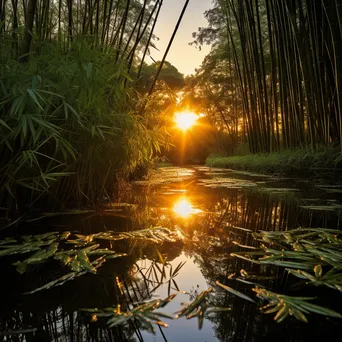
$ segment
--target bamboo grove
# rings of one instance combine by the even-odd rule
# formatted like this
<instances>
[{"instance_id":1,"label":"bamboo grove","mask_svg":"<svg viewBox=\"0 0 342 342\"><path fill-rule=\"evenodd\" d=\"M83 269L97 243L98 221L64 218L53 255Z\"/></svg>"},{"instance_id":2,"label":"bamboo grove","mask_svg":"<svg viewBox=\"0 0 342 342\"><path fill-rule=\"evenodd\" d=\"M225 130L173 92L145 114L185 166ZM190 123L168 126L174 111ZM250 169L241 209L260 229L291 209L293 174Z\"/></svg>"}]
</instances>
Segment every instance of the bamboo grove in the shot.
<instances>
[{"instance_id":1,"label":"bamboo grove","mask_svg":"<svg viewBox=\"0 0 342 342\"><path fill-rule=\"evenodd\" d=\"M34 0L12 1L0 0L0 206L13 208L17 215L38 202L47 203L46 199L54 205L65 207L71 204L94 203L111 194L120 177L146 167L160 150L167 143L163 123L155 119L161 110L151 96L148 101L145 92L139 91L138 82L150 50L154 48L154 29L163 0Z\"/></svg>"},{"instance_id":2,"label":"bamboo grove","mask_svg":"<svg viewBox=\"0 0 342 342\"><path fill-rule=\"evenodd\" d=\"M342 33L341 29L342 11L342 0L215 0L213 8L205 13L209 26L194 34L196 44L213 44L213 49L204 62L196 77L192 78L191 85L197 87L197 95L207 98L204 105L209 115L233 137L239 136L240 142L247 135L250 150L254 153L278 151L285 148L314 148L329 144L341 149L342 119L341 106L342 64L341 53Z\"/></svg>"}]
</instances>

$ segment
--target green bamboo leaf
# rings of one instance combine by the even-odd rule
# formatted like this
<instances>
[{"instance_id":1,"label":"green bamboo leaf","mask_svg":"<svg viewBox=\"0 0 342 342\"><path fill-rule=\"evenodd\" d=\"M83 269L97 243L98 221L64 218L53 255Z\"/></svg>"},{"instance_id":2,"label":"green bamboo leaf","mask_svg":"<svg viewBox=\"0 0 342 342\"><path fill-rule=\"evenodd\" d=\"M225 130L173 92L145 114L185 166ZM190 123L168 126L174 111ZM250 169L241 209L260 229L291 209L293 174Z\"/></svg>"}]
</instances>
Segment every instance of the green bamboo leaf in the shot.
<instances>
[{"instance_id":1,"label":"green bamboo leaf","mask_svg":"<svg viewBox=\"0 0 342 342\"><path fill-rule=\"evenodd\" d=\"M7 124L4 120L0 119L0 124L13 133L13 131Z\"/></svg>"},{"instance_id":2,"label":"green bamboo leaf","mask_svg":"<svg viewBox=\"0 0 342 342\"><path fill-rule=\"evenodd\" d=\"M34 254L30 257L25 260L24 262L28 264L42 263L43 262L47 259L53 256L56 252L58 248L59 243L58 242L54 242L46 249L41 249Z\"/></svg>"},{"instance_id":3,"label":"green bamboo leaf","mask_svg":"<svg viewBox=\"0 0 342 342\"><path fill-rule=\"evenodd\" d=\"M15 266L18 273L23 274L27 272L28 268L28 264L24 262L19 262L19 261L12 264Z\"/></svg>"},{"instance_id":4,"label":"green bamboo leaf","mask_svg":"<svg viewBox=\"0 0 342 342\"><path fill-rule=\"evenodd\" d=\"M64 283L82 275L86 273L85 271L77 273L78 272L72 272L65 275L42 286L35 289L31 291L26 293L27 294L31 294L44 290L52 288L50 287L60 286L64 284Z\"/></svg>"},{"instance_id":5,"label":"green bamboo leaf","mask_svg":"<svg viewBox=\"0 0 342 342\"><path fill-rule=\"evenodd\" d=\"M84 250L80 250L77 254L77 258L79 261L81 266L88 271L89 271L92 273L96 273L96 268L91 264L87 255Z\"/></svg>"},{"instance_id":6,"label":"green bamboo leaf","mask_svg":"<svg viewBox=\"0 0 342 342\"><path fill-rule=\"evenodd\" d=\"M231 253L230 255L234 257L240 258L241 259L252 263L261 264L261 262L257 260L246 257L237 253Z\"/></svg>"},{"instance_id":7,"label":"green bamboo leaf","mask_svg":"<svg viewBox=\"0 0 342 342\"><path fill-rule=\"evenodd\" d=\"M223 284L218 281L216 281L216 284L224 289L229 292L241 298L249 301L253 303L255 303L255 301L246 295L230 287Z\"/></svg>"},{"instance_id":8,"label":"green bamboo leaf","mask_svg":"<svg viewBox=\"0 0 342 342\"><path fill-rule=\"evenodd\" d=\"M23 135L24 138L26 138L27 132L27 115L22 115L21 118L21 128Z\"/></svg>"},{"instance_id":9,"label":"green bamboo leaf","mask_svg":"<svg viewBox=\"0 0 342 342\"><path fill-rule=\"evenodd\" d=\"M184 306L177 314L176 318L187 316L194 310L195 310L200 306L201 306L204 301L206 301L206 300L208 296L212 291L212 289L210 288L208 289L203 291L190 303Z\"/></svg>"},{"instance_id":10,"label":"green bamboo leaf","mask_svg":"<svg viewBox=\"0 0 342 342\"><path fill-rule=\"evenodd\" d=\"M341 320L342 316L340 313L339 313L335 311L318 305L306 302L302 302L298 304L301 305L299 306L310 311L311 312L332 317L340 318Z\"/></svg>"},{"instance_id":11,"label":"green bamboo leaf","mask_svg":"<svg viewBox=\"0 0 342 342\"><path fill-rule=\"evenodd\" d=\"M42 106L40 104L37 98L35 92L31 89L29 88L25 90L27 91L27 92L32 99L42 111L44 110Z\"/></svg>"},{"instance_id":12,"label":"green bamboo leaf","mask_svg":"<svg viewBox=\"0 0 342 342\"><path fill-rule=\"evenodd\" d=\"M302 311L292 308L292 312L295 318L305 323L308 323L308 321L306 317Z\"/></svg>"},{"instance_id":13,"label":"green bamboo leaf","mask_svg":"<svg viewBox=\"0 0 342 342\"><path fill-rule=\"evenodd\" d=\"M231 311L233 309L229 307L214 307L212 306L206 310L206 314L214 313L219 312Z\"/></svg>"}]
</instances>

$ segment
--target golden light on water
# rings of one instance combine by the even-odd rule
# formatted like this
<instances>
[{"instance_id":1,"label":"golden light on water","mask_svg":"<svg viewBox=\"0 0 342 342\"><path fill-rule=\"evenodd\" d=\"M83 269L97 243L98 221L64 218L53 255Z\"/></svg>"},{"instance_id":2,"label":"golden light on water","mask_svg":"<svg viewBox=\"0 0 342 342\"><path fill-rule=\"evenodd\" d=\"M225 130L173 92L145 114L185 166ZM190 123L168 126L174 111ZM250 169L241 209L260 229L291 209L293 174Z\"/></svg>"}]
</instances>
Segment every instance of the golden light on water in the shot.
<instances>
[{"instance_id":1,"label":"golden light on water","mask_svg":"<svg viewBox=\"0 0 342 342\"><path fill-rule=\"evenodd\" d=\"M184 218L188 218L191 214L195 214L201 212L201 210L199 209L194 209L191 203L187 198L183 197L176 202L173 207L173 212L179 216L180 217Z\"/></svg>"},{"instance_id":2,"label":"golden light on water","mask_svg":"<svg viewBox=\"0 0 342 342\"><path fill-rule=\"evenodd\" d=\"M184 198L174 204L173 210L177 215L182 217L185 218L189 216L192 212L192 206L190 202L186 199Z\"/></svg>"},{"instance_id":3,"label":"golden light on water","mask_svg":"<svg viewBox=\"0 0 342 342\"><path fill-rule=\"evenodd\" d=\"M198 115L192 112L188 111L182 111L184 112L175 113L175 115L174 120L178 128L179 128L184 131L185 131L190 128L195 124L199 117Z\"/></svg>"}]
</instances>

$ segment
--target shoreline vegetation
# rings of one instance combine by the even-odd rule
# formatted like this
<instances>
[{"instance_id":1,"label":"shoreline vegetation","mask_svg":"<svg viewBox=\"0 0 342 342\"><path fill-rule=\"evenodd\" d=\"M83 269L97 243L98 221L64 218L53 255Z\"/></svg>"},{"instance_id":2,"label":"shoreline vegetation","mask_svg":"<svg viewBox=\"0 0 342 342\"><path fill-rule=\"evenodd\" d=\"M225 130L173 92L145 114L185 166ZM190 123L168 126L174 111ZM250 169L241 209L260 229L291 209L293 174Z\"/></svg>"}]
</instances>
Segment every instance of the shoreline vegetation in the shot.
<instances>
[{"instance_id":1,"label":"shoreline vegetation","mask_svg":"<svg viewBox=\"0 0 342 342\"><path fill-rule=\"evenodd\" d=\"M206 165L271 173L281 173L291 176L315 177L339 174L341 169L342 103L341 91L342 75L342 41L340 0L331 0L275 1L223 0L213 2L212 8L206 12L207 26L197 29L192 44L200 47L210 43L212 48L197 73L189 78L185 91L190 101L206 115L216 130L217 149L211 152L224 156L237 155L241 147L248 146L248 156L226 157L213 156L207 159ZM201 137L197 137L196 141L201 141Z\"/></svg>"},{"instance_id":2,"label":"shoreline vegetation","mask_svg":"<svg viewBox=\"0 0 342 342\"><path fill-rule=\"evenodd\" d=\"M334 180L342 180L342 157L339 149L328 147L321 147L316 150L304 149L289 149L278 152L229 156L210 155L206 160L205 165L210 167L229 168L239 170L270 174L279 174L285 176L307 177L314 178L318 177L323 178L330 178L334 177Z\"/></svg>"},{"instance_id":3,"label":"shoreline vegetation","mask_svg":"<svg viewBox=\"0 0 342 342\"><path fill-rule=\"evenodd\" d=\"M0 200L0 204L7 218L19 218L30 210L42 207L57 210L73 207L95 206L105 198L114 197L121 182L129 179L151 166L158 155L168 148L169 140L166 127L170 119L166 112L175 105L175 91L184 84L183 75L173 66L164 59L149 66L146 62L155 39L154 29L163 1L111 1L110 5L106 2L50 2L31 0L20 2L16 1L0 5Z\"/></svg>"}]
</instances>

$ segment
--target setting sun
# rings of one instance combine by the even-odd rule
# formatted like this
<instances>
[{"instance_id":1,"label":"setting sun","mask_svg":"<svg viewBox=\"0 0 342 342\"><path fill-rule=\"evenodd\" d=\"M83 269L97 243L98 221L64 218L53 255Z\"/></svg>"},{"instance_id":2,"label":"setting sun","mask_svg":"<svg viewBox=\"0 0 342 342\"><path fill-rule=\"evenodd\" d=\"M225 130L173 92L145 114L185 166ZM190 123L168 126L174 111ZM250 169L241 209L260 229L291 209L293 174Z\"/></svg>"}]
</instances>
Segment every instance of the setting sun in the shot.
<instances>
[{"instance_id":1,"label":"setting sun","mask_svg":"<svg viewBox=\"0 0 342 342\"><path fill-rule=\"evenodd\" d=\"M184 131L185 131L190 128L195 124L199 117L198 115L192 112L186 111L183 112L175 113L175 117L174 120L177 126Z\"/></svg>"}]
</instances>

